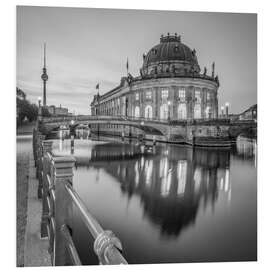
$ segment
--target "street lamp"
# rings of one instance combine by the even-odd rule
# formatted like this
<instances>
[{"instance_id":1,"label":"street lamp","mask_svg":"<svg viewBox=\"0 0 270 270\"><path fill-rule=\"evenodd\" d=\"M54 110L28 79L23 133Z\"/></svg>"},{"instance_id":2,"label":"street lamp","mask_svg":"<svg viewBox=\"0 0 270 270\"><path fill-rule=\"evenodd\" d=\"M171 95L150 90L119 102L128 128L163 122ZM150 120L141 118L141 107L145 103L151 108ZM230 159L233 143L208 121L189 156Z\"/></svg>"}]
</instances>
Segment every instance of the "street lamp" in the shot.
<instances>
[{"instance_id":1,"label":"street lamp","mask_svg":"<svg viewBox=\"0 0 270 270\"><path fill-rule=\"evenodd\" d=\"M221 106L221 115L223 119L224 116L224 106Z\"/></svg>"},{"instance_id":2,"label":"street lamp","mask_svg":"<svg viewBox=\"0 0 270 270\"><path fill-rule=\"evenodd\" d=\"M39 118L38 116L39 120L41 120L42 114L41 99L41 97L38 97L38 114Z\"/></svg>"},{"instance_id":3,"label":"street lamp","mask_svg":"<svg viewBox=\"0 0 270 270\"><path fill-rule=\"evenodd\" d=\"M226 116L228 119L229 115L229 103L227 102L225 104L226 112Z\"/></svg>"},{"instance_id":4,"label":"street lamp","mask_svg":"<svg viewBox=\"0 0 270 270\"><path fill-rule=\"evenodd\" d=\"M38 107L42 106L41 105L41 97L39 95L38 100L38 104L39 106Z\"/></svg>"}]
</instances>

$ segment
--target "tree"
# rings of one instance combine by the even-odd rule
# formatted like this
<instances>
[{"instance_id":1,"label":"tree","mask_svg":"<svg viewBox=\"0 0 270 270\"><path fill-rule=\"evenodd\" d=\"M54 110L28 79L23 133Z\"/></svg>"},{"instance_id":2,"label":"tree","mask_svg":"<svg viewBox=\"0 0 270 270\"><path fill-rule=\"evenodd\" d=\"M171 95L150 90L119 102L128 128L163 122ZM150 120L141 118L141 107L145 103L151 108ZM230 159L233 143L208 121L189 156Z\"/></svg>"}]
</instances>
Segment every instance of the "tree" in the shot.
<instances>
[{"instance_id":1,"label":"tree","mask_svg":"<svg viewBox=\"0 0 270 270\"><path fill-rule=\"evenodd\" d=\"M20 124L26 118L31 122L37 119L38 112L38 108L35 104L31 104L28 100L24 99L17 98L17 123Z\"/></svg>"}]
</instances>

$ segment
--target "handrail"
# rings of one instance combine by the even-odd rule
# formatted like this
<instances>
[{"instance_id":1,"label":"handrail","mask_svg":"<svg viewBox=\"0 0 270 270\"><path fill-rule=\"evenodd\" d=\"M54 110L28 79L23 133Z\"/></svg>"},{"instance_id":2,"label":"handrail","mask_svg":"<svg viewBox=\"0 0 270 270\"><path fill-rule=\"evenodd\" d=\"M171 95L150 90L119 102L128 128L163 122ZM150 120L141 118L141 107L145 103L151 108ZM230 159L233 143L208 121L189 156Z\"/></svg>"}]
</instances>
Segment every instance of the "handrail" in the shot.
<instances>
[{"instance_id":1,"label":"handrail","mask_svg":"<svg viewBox=\"0 0 270 270\"><path fill-rule=\"evenodd\" d=\"M66 224L65 224L61 227L61 231L63 235L64 236L67 243L69 254L70 252L71 258L72 260L74 265L81 265L81 261L78 254L75 246L71 236L70 233L70 232Z\"/></svg>"},{"instance_id":2,"label":"handrail","mask_svg":"<svg viewBox=\"0 0 270 270\"><path fill-rule=\"evenodd\" d=\"M95 239L96 239L99 234L103 232L103 230L99 223L95 220L95 218L91 216L88 210L81 199L77 193L68 182L67 184L66 182L65 187L72 200L79 210L84 220L87 227Z\"/></svg>"},{"instance_id":3,"label":"handrail","mask_svg":"<svg viewBox=\"0 0 270 270\"><path fill-rule=\"evenodd\" d=\"M72 186L73 176L73 169L75 161L73 157L52 156L52 141L45 141L45 136L38 134L34 129L33 136L33 149L35 156L40 192L42 199L41 238L48 237L49 243L49 252L51 256L52 265L68 265L72 263L79 266L81 262L72 238L72 214L73 204L78 208L83 220L94 239L94 251L98 257L100 264L128 264L122 254L122 246L120 240L110 231L104 230L95 218L89 212L86 206Z\"/></svg>"},{"instance_id":4,"label":"handrail","mask_svg":"<svg viewBox=\"0 0 270 270\"><path fill-rule=\"evenodd\" d=\"M127 262L122 255L119 250L122 250L122 246L118 238L115 237L112 232L108 231L104 231L101 226L93 216L89 212L85 205L77 193L69 183L65 183L65 187L73 202L79 210L87 227L91 233L95 240L94 249L100 260L101 264L127 264Z\"/></svg>"},{"instance_id":5,"label":"handrail","mask_svg":"<svg viewBox=\"0 0 270 270\"><path fill-rule=\"evenodd\" d=\"M73 117L75 116L63 117L51 117L43 118L43 122L49 124L49 123L62 122L67 122L67 123L74 119L75 122L86 121L96 121L100 120L121 121L136 121L145 122L151 123L173 124L171 125L180 124L185 124L204 123L208 123L217 122L226 124L233 123L229 118L212 118L190 119L176 119L174 118L162 119L154 117L150 118L120 115L81 115L83 116L79 116Z\"/></svg>"}]
</instances>

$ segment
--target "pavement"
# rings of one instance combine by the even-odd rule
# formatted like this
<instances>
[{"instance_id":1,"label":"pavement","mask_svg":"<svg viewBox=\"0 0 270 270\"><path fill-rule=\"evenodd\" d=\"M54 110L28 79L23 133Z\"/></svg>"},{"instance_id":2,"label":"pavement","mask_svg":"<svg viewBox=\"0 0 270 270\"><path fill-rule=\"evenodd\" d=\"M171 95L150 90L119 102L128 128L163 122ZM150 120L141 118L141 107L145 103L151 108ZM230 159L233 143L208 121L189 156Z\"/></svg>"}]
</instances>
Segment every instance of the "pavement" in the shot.
<instances>
[{"instance_id":1,"label":"pavement","mask_svg":"<svg viewBox=\"0 0 270 270\"><path fill-rule=\"evenodd\" d=\"M29 177L28 190L27 213L27 221L25 235L24 258L24 267L37 266L51 266L51 260L50 256L48 252L49 243L48 238L41 239L40 234L40 230L42 207L42 201L37 197L38 185L38 181L35 176L35 171L33 154L31 152L29 159Z\"/></svg>"}]
</instances>

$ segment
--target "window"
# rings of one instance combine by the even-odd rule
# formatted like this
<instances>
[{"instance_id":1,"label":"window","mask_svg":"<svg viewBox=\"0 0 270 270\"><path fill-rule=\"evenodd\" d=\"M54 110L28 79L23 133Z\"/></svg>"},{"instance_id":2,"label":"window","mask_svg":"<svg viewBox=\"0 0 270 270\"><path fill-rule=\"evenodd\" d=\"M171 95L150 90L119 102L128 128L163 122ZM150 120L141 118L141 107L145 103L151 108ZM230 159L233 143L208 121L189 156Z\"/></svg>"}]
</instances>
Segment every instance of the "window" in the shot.
<instances>
[{"instance_id":1,"label":"window","mask_svg":"<svg viewBox=\"0 0 270 270\"><path fill-rule=\"evenodd\" d=\"M197 103L201 103L201 93L200 89L196 89L195 92L195 102Z\"/></svg>"},{"instance_id":2,"label":"window","mask_svg":"<svg viewBox=\"0 0 270 270\"><path fill-rule=\"evenodd\" d=\"M151 91L147 91L146 94L146 99L152 99L152 92Z\"/></svg>"},{"instance_id":3,"label":"window","mask_svg":"<svg viewBox=\"0 0 270 270\"><path fill-rule=\"evenodd\" d=\"M139 106L137 106L135 107L134 116L136 117L140 117L140 110Z\"/></svg>"},{"instance_id":4,"label":"window","mask_svg":"<svg viewBox=\"0 0 270 270\"><path fill-rule=\"evenodd\" d=\"M151 105L147 105L145 108L145 118L152 118L152 106Z\"/></svg>"},{"instance_id":5,"label":"window","mask_svg":"<svg viewBox=\"0 0 270 270\"><path fill-rule=\"evenodd\" d=\"M168 97L168 90L162 90L161 95L162 100L163 99L167 99Z\"/></svg>"},{"instance_id":6,"label":"window","mask_svg":"<svg viewBox=\"0 0 270 270\"><path fill-rule=\"evenodd\" d=\"M211 116L211 110L209 106L207 106L205 110L205 118L210 118Z\"/></svg>"},{"instance_id":7,"label":"window","mask_svg":"<svg viewBox=\"0 0 270 270\"><path fill-rule=\"evenodd\" d=\"M174 48L174 52L177 52L175 53L179 52L179 46L175 46Z\"/></svg>"},{"instance_id":8,"label":"window","mask_svg":"<svg viewBox=\"0 0 270 270\"><path fill-rule=\"evenodd\" d=\"M160 119L168 119L169 112L168 108L168 104L162 104L160 108Z\"/></svg>"},{"instance_id":9,"label":"window","mask_svg":"<svg viewBox=\"0 0 270 270\"><path fill-rule=\"evenodd\" d=\"M179 98L181 102L184 102L186 97L186 93L185 88L181 88L179 91Z\"/></svg>"},{"instance_id":10,"label":"window","mask_svg":"<svg viewBox=\"0 0 270 270\"><path fill-rule=\"evenodd\" d=\"M135 96L135 100L139 100L139 93L136 93Z\"/></svg>"},{"instance_id":11,"label":"window","mask_svg":"<svg viewBox=\"0 0 270 270\"><path fill-rule=\"evenodd\" d=\"M207 100L208 102L211 98L211 96L210 92L207 92Z\"/></svg>"},{"instance_id":12,"label":"window","mask_svg":"<svg viewBox=\"0 0 270 270\"><path fill-rule=\"evenodd\" d=\"M185 119L187 118L186 105L187 104L182 104L184 103L180 104L179 103L178 110L178 119Z\"/></svg>"},{"instance_id":13,"label":"window","mask_svg":"<svg viewBox=\"0 0 270 270\"><path fill-rule=\"evenodd\" d=\"M194 109L194 119L200 119L201 117L201 105L199 104L195 104Z\"/></svg>"}]
</instances>

